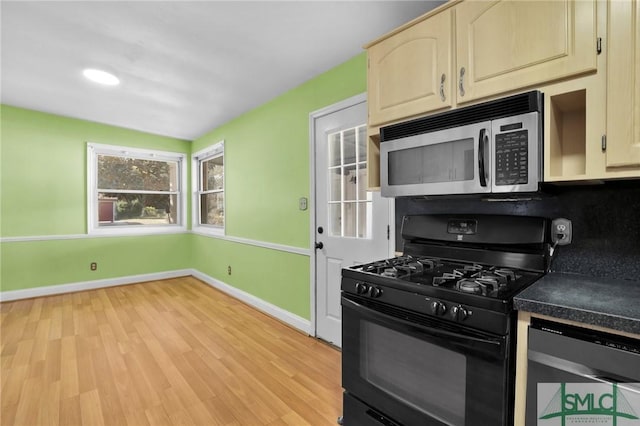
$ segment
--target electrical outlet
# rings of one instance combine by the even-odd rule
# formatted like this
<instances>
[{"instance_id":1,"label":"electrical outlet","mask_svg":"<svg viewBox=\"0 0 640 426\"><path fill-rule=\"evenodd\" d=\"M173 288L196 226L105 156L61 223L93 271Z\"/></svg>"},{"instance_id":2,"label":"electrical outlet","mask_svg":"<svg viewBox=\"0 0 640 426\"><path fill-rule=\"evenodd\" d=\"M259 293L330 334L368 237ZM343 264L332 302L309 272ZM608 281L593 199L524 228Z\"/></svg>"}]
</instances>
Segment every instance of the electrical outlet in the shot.
<instances>
[{"instance_id":1,"label":"electrical outlet","mask_svg":"<svg viewBox=\"0 0 640 426\"><path fill-rule=\"evenodd\" d=\"M231 275L232 271L231 266L228 266L227 273L228 271L228 275Z\"/></svg>"},{"instance_id":2,"label":"electrical outlet","mask_svg":"<svg viewBox=\"0 0 640 426\"><path fill-rule=\"evenodd\" d=\"M97 269L97 264L96 262L92 262L90 265L90 270L92 271L96 271Z\"/></svg>"},{"instance_id":3,"label":"electrical outlet","mask_svg":"<svg viewBox=\"0 0 640 426\"><path fill-rule=\"evenodd\" d=\"M554 244L561 245L567 245L571 243L572 239L572 223L570 220L562 218L557 218L552 221L551 232L551 240Z\"/></svg>"}]
</instances>

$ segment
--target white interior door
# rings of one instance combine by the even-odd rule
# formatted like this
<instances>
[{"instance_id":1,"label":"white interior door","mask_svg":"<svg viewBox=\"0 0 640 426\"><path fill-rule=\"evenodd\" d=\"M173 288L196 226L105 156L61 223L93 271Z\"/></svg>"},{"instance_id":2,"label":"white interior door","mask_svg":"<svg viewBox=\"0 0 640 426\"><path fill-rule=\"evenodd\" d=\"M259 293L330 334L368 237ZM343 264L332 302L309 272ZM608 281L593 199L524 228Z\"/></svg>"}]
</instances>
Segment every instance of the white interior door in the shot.
<instances>
[{"instance_id":1,"label":"white interior door","mask_svg":"<svg viewBox=\"0 0 640 426\"><path fill-rule=\"evenodd\" d=\"M381 197L379 192L366 192L366 125L367 111L366 100L363 99L355 104L321 116L315 120L315 169L316 197L315 201L316 283L316 336L341 348L341 317L340 294L341 268L384 258L389 256L391 250L390 229L390 200Z\"/></svg>"}]
</instances>

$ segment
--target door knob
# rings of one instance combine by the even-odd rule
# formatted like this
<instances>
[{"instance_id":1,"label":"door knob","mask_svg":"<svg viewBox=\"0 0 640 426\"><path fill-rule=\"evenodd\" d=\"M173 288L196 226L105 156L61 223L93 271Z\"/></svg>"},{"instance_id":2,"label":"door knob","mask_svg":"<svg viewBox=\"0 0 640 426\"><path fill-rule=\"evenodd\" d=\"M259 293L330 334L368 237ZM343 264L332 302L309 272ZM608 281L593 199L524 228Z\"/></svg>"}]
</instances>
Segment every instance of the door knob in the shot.
<instances>
[{"instance_id":1,"label":"door knob","mask_svg":"<svg viewBox=\"0 0 640 426\"><path fill-rule=\"evenodd\" d=\"M323 249L324 246L322 242L316 242L315 244L315 248L318 249Z\"/></svg>"}]
</instances>

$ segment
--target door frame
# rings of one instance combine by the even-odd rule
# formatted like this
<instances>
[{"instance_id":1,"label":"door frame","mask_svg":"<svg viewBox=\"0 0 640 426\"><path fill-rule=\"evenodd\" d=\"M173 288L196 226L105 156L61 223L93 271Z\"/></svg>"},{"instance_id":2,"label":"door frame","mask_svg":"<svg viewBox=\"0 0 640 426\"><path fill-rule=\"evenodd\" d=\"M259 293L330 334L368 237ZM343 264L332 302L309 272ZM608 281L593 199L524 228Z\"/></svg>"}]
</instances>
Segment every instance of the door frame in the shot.
<instances>
[{"instance_id":1,"label":"door frame","mask_svg":"<svg viewBox=\"0 0 640 426\"><path fill-rule=\"evenodd\" d=\"M317 323L316 318L317 314L316 303L317 279L316 270L317 252L315 248L316 230L316 184L315 179L316 171L315 150L317 141L315 137L317 121L322 117L367 101L367 93L362 93L309 113L309 166L310 174L309 178L310 186L310 196L308 204L309 213L310 257L309 255L310 283L310 324L309 331L312 337L317 337ZM389 256L393 255L393 249L395 242L395 202L390 202L389 220L390 224L389 245Z\"/></svg>"}]
</instances>

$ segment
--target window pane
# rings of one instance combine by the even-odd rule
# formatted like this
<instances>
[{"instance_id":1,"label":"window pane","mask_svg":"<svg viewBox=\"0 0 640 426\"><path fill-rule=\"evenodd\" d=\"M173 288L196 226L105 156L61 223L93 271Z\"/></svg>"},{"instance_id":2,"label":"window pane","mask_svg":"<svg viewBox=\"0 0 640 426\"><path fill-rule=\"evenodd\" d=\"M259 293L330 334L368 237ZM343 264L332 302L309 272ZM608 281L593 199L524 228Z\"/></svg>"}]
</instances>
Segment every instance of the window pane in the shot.
<instances>
[{"instance_id":1,"label":"window pane","mask_svg":"<svg viewBox=\"0 0 640 426\"><path fill-rule=\"evenodd\" d=\"M358 179L356 171L356 165L344 167L344 171L343 200L356 200L357 195L358 183Z\"/></svg>"},{"instance_id":2,"label":"window pane","mask_svg":"<svg viewBox=\"0 0 640 426\"><path fill-rule=\"evenodd\" d=\"M350 164L356 162L356 136L355 127L344 131L343 141L344 153L343 164Z\"/></svg>"},{"instance_id":3,"label":"window pane","mask_svg":"<svg viewBox=\"0 0 640 426\"><path fill-rule=\"evenodd\" d=\"M98 171L98 189L126 190L167 191L178 191L177 178L177 162L147 160L113 156L105 155L97 155Z\"/></svg>"},{"instance_id":4,"label":"window pane","mask_svg":"<svg viewBox=\"0 0 640 426\"><path fill-rule=\"evenodd\" d=\"M98 221L100 227L107 226L138 225L168 225L177 223L177 194L143 194L99 193L98 202Z\"/></svg>"},{"instance_id":5,"label":"window pane","mask_svg":"<svg viewBox=\"0 0 640 426\"><path fill-rule=\"evenodd\" d=\"M340 237L342 233L341 228L342 221L341 214L341 203L335 204L329 204L329 212L330 236L336 236Z\"/></svg>"},{"instance_id":6,"label":"window pane","mask_svg":"<svg viewBox=\"0 0 640 426\"><path fill-rule=\"evenodd\" d=\"M224 188L224 160L222 156L205 161L202 162L202 191L215 190L219 190Z\"/></svg>"},{"instance_id":7,"label":"window pane","mask_svg":"<svg viewBox=\"0 0 640 426\"><path fill-rule=\"evenodd\" d=\"M367 199L367 184L366 180L367 176L366 163L358 164L357 184L358 190L358 200L362 201Z\"/></svg>"},{"instance_id":8,"label":"window pane","mask_svg":"<svg viewBox=\"0 0 640 426\"><path fill-rule=\"evenodd\" d=\"M356 237L357 203L349 202L344 202L344 230L343 237Z\"/></svg>"},{"instance_id":9,"label":"window pane","mask_svg":"<svg viewBox=\"0 0 640 426\"><path fill-rule=\"evenodd\" d=\"M370 222L372 211L372 202L359 202L358 205L358 238L370 238L369 226L368 225Z\"/></svg>"},{"instance_id":10,"label":"window pane","mask_svg":"<svg viewBox=\"0 0 640 426\"><path fill-rule=\"evenodd\" d=\"M362 126L358 128L358 161L366 161L366 147L367 143L366 128L365 126Z\"/></svg>"},{"instance_id":11,"label":"window pane","mask_svg":"<svg viewBox=\"0 0 640 426\"><path fill-rule=\"evenodd\" d=\"M329 161L328 162L329 166L336 166L341 165L341 160L340 137L340 132L332 134L331 133L328 137L329 150L328 148Z\"/></svg>"},{"instance_id":12,"label":"window pane","mask_svg":"<svg viewBox=\"0 0 640 426\"><path fill-rule=\"evenodd\" d=\"M342 178L341 171L341 167L336 168L328 170L329 176L329 201L341 201L341 187L342 183L341 176Z\"/></svg>"},{"instance_id":13,"label":"window pane","mask_svg":"<svg viewBox=\"0 0 640 426\"><path fill-rule=\"evenodd\" d=\"M201 204L201 224L220 226L220 227L224 226L224 193L214 193L212 194L201 194L200 198Z\"/></svg>"}]
</instances>

